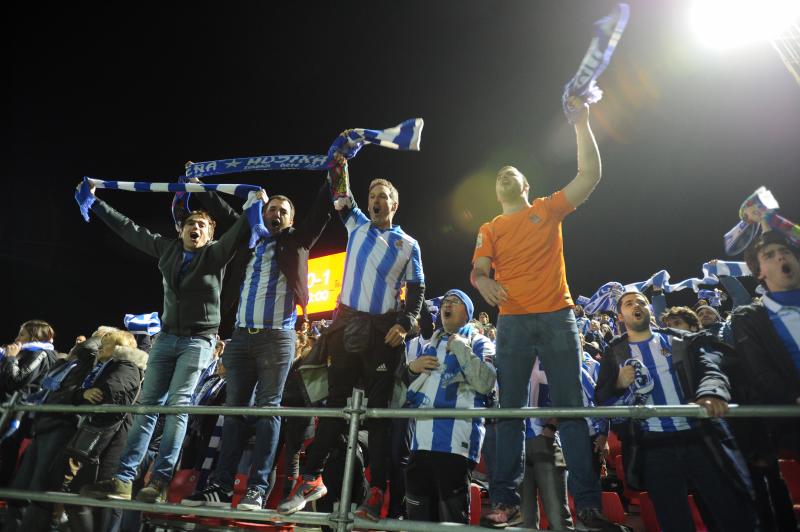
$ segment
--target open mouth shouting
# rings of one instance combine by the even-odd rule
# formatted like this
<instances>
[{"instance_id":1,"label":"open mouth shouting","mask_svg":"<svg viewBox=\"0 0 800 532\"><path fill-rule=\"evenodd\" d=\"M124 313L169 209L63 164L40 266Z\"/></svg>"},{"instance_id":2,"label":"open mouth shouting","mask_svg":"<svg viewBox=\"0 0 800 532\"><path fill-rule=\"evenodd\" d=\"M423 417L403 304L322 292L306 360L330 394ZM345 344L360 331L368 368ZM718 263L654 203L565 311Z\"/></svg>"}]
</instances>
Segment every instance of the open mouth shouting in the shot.
<instances>
[{"instance_id":1,"label":"open mouth shouting","mask_svg":"<svg viewBox=\"0 0 800 532\"><path fill-rule=\"evenodd\" d=\"M196 245L199 241L201 236L199 231L194 230L189 233L189 236L191 240Z\"/></svg>"},{"instance_id":2,"label":"open mouth shouting","mask_svg":"<svg viewBox=\"0 0 800 532\"><path fill-rule=\"evenodd\" d=\"M792 273L792 269L790 265L788 263L784 263L781 267L781 272L787 275L791 274Z\"/></svg>"},{"instance_id":3,"label":"open mouth shouting","mask_svg":"<svg viewBox=\"0 0 800 532\"><path fill-rule=\"evenodd\" d=\"M452 311L449 309L447 309L442 312L443 318L445 318L449 319L452 314Z\"/></svg>"}]
</instances>

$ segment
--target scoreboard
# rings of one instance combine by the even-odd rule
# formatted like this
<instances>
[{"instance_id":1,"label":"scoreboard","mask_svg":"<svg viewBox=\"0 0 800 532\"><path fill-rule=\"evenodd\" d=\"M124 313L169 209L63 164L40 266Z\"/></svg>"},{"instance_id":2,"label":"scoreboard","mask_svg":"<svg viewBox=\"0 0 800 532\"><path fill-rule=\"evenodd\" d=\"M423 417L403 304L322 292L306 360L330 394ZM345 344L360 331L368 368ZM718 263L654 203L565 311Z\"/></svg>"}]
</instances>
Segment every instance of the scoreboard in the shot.
<instances>
[{"instance_id":1,"label":"scoreboard","mask_svg":"<svg viewBox=\"0 0 800 532\"><path fill-rule=\"evenodd\" d=\"M346 252L341 252L308 260L308 276L309 302L307 310L309 315L317 313L333 311L335 307L342 289L345 259ZM298 305L298 315L303 313Z\"/></svg>"}]
</instances>

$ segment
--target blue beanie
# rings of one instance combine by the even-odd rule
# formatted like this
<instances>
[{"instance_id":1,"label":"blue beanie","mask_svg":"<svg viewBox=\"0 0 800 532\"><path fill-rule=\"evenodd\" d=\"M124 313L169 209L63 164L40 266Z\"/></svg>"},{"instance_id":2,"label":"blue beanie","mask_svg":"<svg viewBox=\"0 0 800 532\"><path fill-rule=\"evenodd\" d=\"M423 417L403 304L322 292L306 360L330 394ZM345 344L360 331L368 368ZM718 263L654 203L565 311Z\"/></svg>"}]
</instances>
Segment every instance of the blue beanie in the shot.
<instances>
[{"instance_id":1,"label":"blue beanie","mask_svg":"<svg viewBox=\"0 0 800 532\"><path fill-rule=\"evenodd\" d=\"M448 296L453 295L457 297L465 304L466 308L467 316L467 320L469 321L473 319L474 306L472 301L467 294L460 290L456 289L451 289L445 293L444 297Z\"/></svg>"}]
</instances>

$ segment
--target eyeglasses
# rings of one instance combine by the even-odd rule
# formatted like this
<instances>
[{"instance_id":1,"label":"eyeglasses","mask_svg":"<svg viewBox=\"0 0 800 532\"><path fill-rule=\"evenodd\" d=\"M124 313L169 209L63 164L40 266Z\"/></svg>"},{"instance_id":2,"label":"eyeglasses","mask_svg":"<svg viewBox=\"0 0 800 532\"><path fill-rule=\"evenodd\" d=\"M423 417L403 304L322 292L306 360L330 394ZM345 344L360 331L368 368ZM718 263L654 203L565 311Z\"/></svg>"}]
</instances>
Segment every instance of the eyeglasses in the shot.
<instances>
[{"instance_id":1,"label":"eyeglasses","mask_svg":"<svg viewBox=\"0 0 800 532\"><path fill-rule=\"evenodd\" d=\"M446 304L454 305L457 304L461 305L465 305L463 301L460 298L456 297L451 297L443 299L442 303L443 307Z\"/></svg>"}]
</instances>

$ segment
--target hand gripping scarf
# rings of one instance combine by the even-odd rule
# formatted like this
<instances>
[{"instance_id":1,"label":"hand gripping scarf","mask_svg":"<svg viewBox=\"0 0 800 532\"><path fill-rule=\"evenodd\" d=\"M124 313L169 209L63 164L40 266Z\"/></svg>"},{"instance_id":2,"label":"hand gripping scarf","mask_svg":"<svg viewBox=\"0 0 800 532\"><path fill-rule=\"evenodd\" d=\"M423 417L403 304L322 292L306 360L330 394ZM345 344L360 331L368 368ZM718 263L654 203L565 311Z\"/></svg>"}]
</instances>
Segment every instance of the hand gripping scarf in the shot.
<instances>
[{"instance_id":1,"label":"hand gripping scarf","mask_svg":"<svg viewBox=\"0 0 800 532\"><path fill-rule=\"evenodd\" d=\"M364 145L373 144L392 149L418 151L424 122L421 118L405 120L401 125L381 130L365 129L348 129L338 136L329 149L327 155L273 155L227 159L187 164L186 178L211 176L251 171L280 170L323 170L341 165L337 160L337 154L346 159L353 158ZM168 192L180 194L173 203L173 208L188 212L188 192L216 191L247 198L245 209L251 227L250 248L254 247L258 240L269 235L262 216L263 202L257 199L259 186L240 184L162 183L105 181L85 177L75 195L84 219L89 220L88 212L95 199L90 190L90 185L102 188L142 192ZM332 183L334 193L347 194L346 171L340 172L341 182Z\"/></svg>"},{"instance_id":2,"label":"hand gripping scarf","mask_svg":"<svg viewBox=\"0 0 800 532\"><path fill-rule=\"evenodd\" d=\"M800 226L785 218L776 212L780 205L769 190L761 186L740 205L739 214L741 221L724 235L725 250L728 255L733 256L743 252L758 236L762 230L761 224L748 219L745 210L750 207L755 207L763 213L763 217L768 226L784 235L794 246L800 247Z\"/></svg>"},{"instance_id":3,"label":"hand gripping scarf","mask_svg":"<svg viewBox=\"0 0 800 532\"><path fill-rule=\"evenodd\" d=\"M562 106L565 114L570 124L574 124L578 117L580 110L571 107L567 102L571 97L577 96L590 105L600 101L603 93L596 84L596 80L609 64L614 51L629 19L630 9L627 3L619 3L609 15L596 21L593 26L595 34L575 76L566 83L562 97Z\"/></svg>"}]
</instances>

